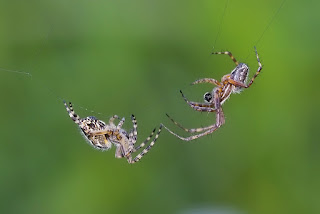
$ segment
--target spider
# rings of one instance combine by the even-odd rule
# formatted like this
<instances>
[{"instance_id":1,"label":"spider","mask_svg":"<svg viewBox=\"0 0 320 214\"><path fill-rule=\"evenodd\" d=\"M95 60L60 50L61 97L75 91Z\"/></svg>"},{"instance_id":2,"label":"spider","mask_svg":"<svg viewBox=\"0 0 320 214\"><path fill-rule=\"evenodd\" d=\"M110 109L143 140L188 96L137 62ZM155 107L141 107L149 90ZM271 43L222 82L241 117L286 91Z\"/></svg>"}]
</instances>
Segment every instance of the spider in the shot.
<instances>
[{"instance_id":1,"label":"spider","mask_svg":"<svg viewBox=\"0 0 320 214\"><path fill-rule=\"evenodd\" d=\"M84 118L80 118L74 111L70 101L68 105L64 100L64 104L68 113L70 117L79 127L83 136L88 142L91 145L96 149L104 151L108 150L112 147L112 143L116 147L115 158L121 158L125 157L130 164L138 162L154 145L159 136L162 129L162 124L160 127L156 135L149 145L140 152L137 156L133 158L132 154L145 146L147 142L149 142L154 134L156 129L153 130L148 138L138 146L134 147L137 140L137 123L136 119L134 115L130 116L133 124L133 129L129 133L125 130L121 128L125 121L125 118L120 119L119 116L115 115L111 117L108 124L103 121L91 116ZM115 119L119 119L118 125L113 124Z\"/></svg>"},{"instance_id":2,"label":"spider","mask_svg":"<svg viewBox=\"0 0 320 214\"><path fill-rule=\"evenodd\" d=\"M220 82L214 79L210 78L205 78L197 80L191 84L193 85L201 83L209 83L217 86L210 92L206 92L204 95L204 103L193 102L188 100L180 89L180 92L184 100L188 103L190 107L197 111L204 112L216 112L216 120L215 124L206 127L200 128L195 128L189 129L185 128L180 124L174 120L167 114L166 114L169 119L176 125L185 131L189 133L201 133L186 137L182 137L175 133L165 126L164 126L170 133L184 141L190 141L198 138L212 133L222 126L225 122L224 114L222 108L222 104L229 98L232 93L239 93L245 88L249 88L252 84L261 71L262 67L257 51L256 47L254 47L259 67L257 71L248 84L246 84L249 72L249 67L244 63L239 63L233 56L231 52L215 52L211 54L223 54L228 55L232 59L236 66L231 73L223 76Z\"/></svg>"}]
</instances>

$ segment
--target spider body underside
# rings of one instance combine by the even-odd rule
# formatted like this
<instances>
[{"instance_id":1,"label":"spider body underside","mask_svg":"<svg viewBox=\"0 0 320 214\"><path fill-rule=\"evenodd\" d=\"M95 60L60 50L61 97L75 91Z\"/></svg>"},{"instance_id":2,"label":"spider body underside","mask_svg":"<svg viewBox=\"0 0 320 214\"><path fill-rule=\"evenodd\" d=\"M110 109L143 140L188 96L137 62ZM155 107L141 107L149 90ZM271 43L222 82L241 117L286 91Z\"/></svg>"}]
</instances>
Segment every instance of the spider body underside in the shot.
<instances>
[{"instance_id":1,"label":"spider body underside","mask_svg":"<svg viewBox=\"0 0 320 214\"><path fill-rule=\"evenodd\" d=\"M245 88L249 88L252 84L257 76L260 74L262 67L256 48L254 46L259 67L257 71L252 78L248 84L246 83L248 78L249 72L249 67L244 63L239 63L233 56L231 52L215 52L211 54L223 54L228 55L232 59L236 66L231 73L223 76L220 82L214 79L210 78L205 78L197 80L191 84L193 85L201 83L208 83L212 84L216 86L212 91L204 94L204 103L189 101L184 95L180 89L180 92L184 100L187 102L190 107L197 111L204 112L216 112L216 120L215 124L206 127L200 128L195 128L189 129L185 128L180 124L174 120L167 114L168 118L176 125L185 131L189 133L200 133L186 137L182 137L175 133L165 126L164 127L172 134L182 140L186 141L190 141L198 138L212 133L215 131L225 123L225 119L224 114L222 108L222 104L229 98L232 93L239 93Z\"/></svg>"},{"instance_id":2,"label":"spider body underside","mask_svg":"<svg viewBox=\"0 0 320 214\"><path fill-rule=\"evenodd\" d=\"M67 111L70 117L79 127L83 136L88 142L92 146L96 149L104 151L109 150L113 144L116 148L115 157L118 158L123 158L125 157L130 164L137 162L150 150L157 140L162 129L162 124L154 138L146 148L145 146L151 139L155 132L155 128L151 133L149 137L143 142L139 146L135 146L137 139L137 123L136 119L134 115L130 116L133 124L133 129L129 132L121 128L124 123L125 118L120 119L117 115L112 116L107 124L103 121L91 116L84 118L80 118L74 111L70 101L68 105L65 101L64 103ZM136 157L132 158L132 153L133 153L139 150L144 147L145 147ZM115 119L119 119L120 121L117 126L113 123Z\"/></svg>"}]
</instances>

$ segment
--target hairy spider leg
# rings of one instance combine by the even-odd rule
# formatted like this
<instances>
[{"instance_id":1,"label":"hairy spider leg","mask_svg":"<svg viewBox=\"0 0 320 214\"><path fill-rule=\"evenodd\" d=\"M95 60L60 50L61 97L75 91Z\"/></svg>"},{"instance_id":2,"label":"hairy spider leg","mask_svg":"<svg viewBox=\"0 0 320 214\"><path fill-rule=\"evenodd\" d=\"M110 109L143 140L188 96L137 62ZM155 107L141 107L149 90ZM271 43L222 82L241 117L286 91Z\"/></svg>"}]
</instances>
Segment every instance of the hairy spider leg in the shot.
<instances>
[{"instance_id":1,"label":"hairy spider leg","mask_svg":"<svg viewBox=\"0 0 320 214\"><path fill-rule=\"evenodd\" d=\"M253 77L252 78L248 85L245 87L248 88L251 86L255 79L260 73L262 69L262 65L260 61L256 47L254 47L258 63L259 66L257 71Z\"/></svg>"},{"instance_id":2,"label":"hairy spider leg","mask_svg":"<svg viewBox=\"0 0 320 214\"><path fill-rule=\"evenodd\" d=\"M181 128L192 133L191 131L195 130L197 130L193 132L199 132L204 131L204 132L200 134L194 135L187 137L182 137L177 134L173 132L165 126L164 127L172 134L180 139L185 141L189 141L194 140L198 138L212 133L215 131L224 124L224 115L222 110L221 108L217 111L216 118L216 124L207 127L194 129L189 129L189 130L184 128L180 125L181 126L177 125Z\"/></svg>"},{"instance_id":3,"label":"hairy spider leg","mask_svg":"<svg viewBox=\"0 0 320 214\"><path fill-rule=\"evenodd\" d=\"M221 107L219 95L220 91L221 93L221 88L217 88L214 92L214 102L216 113L216 123L207 127L202 128L188 129L185 128L180 124L176 122L171 118L167 115L172 122L187 132L191 133L196 132L203 132L203 133L195 135L188 137L182 137L175 133L171 131L171 130L164 126L170 133L182 140L186 141L190 141L209 134L213 132L219 128L219 127L225 123L224 115L223 111Z\"/></svg>"},{"instance_id":4,"label":"hairy spider leg","mask_svg":"<svg viewBox=\"0 0 320 214\"><path fill-rule=\"evenodd\" d=\"M234 57L231 52L225 51L227 52L214 52L211 54L222 54L229 55L229 56L233 61L236 65L239 65L239 63Z\"/></svg>"},{"instance_id":5,"label":"hairy spider leg","mask_svg":"<svg viewBox=\"0 0 320 214\"><path fill-rule=\"evenodd\" d=\"M69 103L69 107L65 101L63 101L66 109L70 117L75 123L79 125L80 123L80 117L74 112L73 107L70 101Z\"/></svg>"},{"instance_id":6,"label":"hairy spider leg","mask_svg":"<svg viewBox=\"0 0 320 214\"><path fill-rule=\"evenodd\" d=\"M179 127L185 131L190 133L201 132L205 131L214 127L216 125L212 125L207 127L198 128L194 128L188 129L184 127L179 123L177 122L167 114L166 115L175 125ZM170 130L170 129L165 126L164 126L167 131L168 131L172 134L175 135L175 133Z\"/></svg>"},{"instance_id":7,"label":"hairy spider leg","mask_svg":"<svg viewBox=\"0 0 320 214\"><path fill-rule=\"evenodd\" d=\"M137 121L134 115L132 113L131 118L133 125L133 129L134 130L130 131L129 136L129 140L130 138L133 142L133 144L135 144L137 140Z\"/></svg>"},{"instance_id":8,"label":"hairy spider leg","mask_svg":"<svg viewBox=\"0 0 320 214\"><path fill-rule=\"evenodd\" d=\"M160 133L162 129L162 125L160 125L159 129L155 137L147 147L143 150L132 160L132 157L131 156L127 157L128 162L132 164L133 163L135 163L141 160L142 157L150 151L150 150L154 145L159 136Z\"/></svg>"},{"instance_id":9,"label":"hairy spider leg","mask_svg":"<svg viewBox=\"0 0 320 214\"><path fill-rule=\"evenodd\" d=\"M201 83L208 83L213 84L217 86L221 86L222 84L218 81L214 79L210 78L204 78L197 80L190 84L193 85Z\"/></svg>"},{"instance_id":10,"label":"hairy spider leg","mask_svg":"<svg viewBox=\"0 0 320 214\"><path fill-rule=\"evenodd\" d=\"M116 130L120 130L122 127L125 121L125 117L123 117L118 124L116 128L118 129Z\"/></svg>"},{"instance_id":11,"label":"hairy spider leg","mask_svg":"<svg viewBox=\"0 0 320 214\"><path fill-rule=\"evenodd\" d=\"M145 145L149 140L150 142L150 140L154 134L156 129L157 128L154 128L150 135L148 136L150 137L146 137L148 138L144 141L138 146L134 148L134 152L140 149L145 146Z\"/></svg>"},{"instance_id":12,"label":"hairy spider leg","mask_svg":"<svg viewBox=\"0 0 320 214\"><path fill-rule=\"evenodd\" d=\"M210 108L213 107L214 103L209 103L211 104L205 103L196 103L188 101L188 100L184 95L180 89L180 92L182 95L184 99L190 106L196 110L201 111L211 112L215 112L217 110L214 108ZM179 123L177 122L167 114L166 114L169 119L176 125L185 131L191 133L198 132L202 132L213 128L216 125L212 125L207 127L198 128L194 128L188 129L184 127ZM216 90L215 95L215 99L213 99L217 102L219 102L219 91L221 90ZM205 107L191 106L194 104L204 106L212 106L210 107ZM166 129L172 134L176 135L175 133L165 126ZM218 106L219 108L221 107L219 106Z\"/></svg>"},{"instance_id":13,"label":"hairy spider leg","mask_svg":"<svg viewBox=\"0 0 320 214\"><path fill-rule=\"evenodd\" d=\"M249 84L242 83L234 80L230 78L230 75L225 75L224 77L227 81L229 83L233 85L238 87L249 88L251 86L255 79L260 73L262 69L262 65L259 58L256 48L257 47L254 47L255 49L256 54L258 63L259 66L257 71L249 83Z\"/></svg>"},{"instance_id":14,"label":"hairy spider leg","mask_svg":"<svg viewBox=\"0 0 320 214\"><path fill-rule=\"evenodd\" d=\"M202 112L214 112L217 110L214 108L200 107L195 106L191 106L194 110Z\"/></svg>"}]
</instances>

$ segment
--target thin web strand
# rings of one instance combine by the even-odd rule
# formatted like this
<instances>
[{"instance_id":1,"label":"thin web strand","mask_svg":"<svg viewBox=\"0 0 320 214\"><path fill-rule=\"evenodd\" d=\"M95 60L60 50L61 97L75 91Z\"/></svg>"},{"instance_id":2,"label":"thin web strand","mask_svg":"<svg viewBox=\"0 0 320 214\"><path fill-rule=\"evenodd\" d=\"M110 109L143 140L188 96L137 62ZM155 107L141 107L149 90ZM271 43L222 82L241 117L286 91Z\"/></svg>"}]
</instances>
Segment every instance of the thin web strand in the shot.
<instances>
[{"instance_id":1,"label":"thin web strand","mask_svg":"<svg viewBox=\"0 0 320 214\"><path fill-rule=\"evenodd\" d=\"M13 73L24 75L30 78L31 80L32 78L32 77L31 73L26 72L22 71L14 70L7 69L0 67L0 70L3 71Z\"/></svg>"},{"instance_id":2,"label":"thin web strand","mask_svg":"<svg viewBox=\"0 0 320 214\"><path fill-rule=\"evenodd\" d=\"M213 50L215 46L217 41L220 36L222 29L222 25L226 11L228 6L229 0L227 0L225 5L224 9L220 22L217 35L215 41L214 40Z\"/></svg>"},{"instance_id":3,"label":"thin web strand","mask_svg":"<svg viewBox=\"0 0 320 214\"><path fill-rule=\"evenodd\" d=\"M262 32L260 36L254 44L254 46L257 46L260 42L262 39L264 35L267 31L275 19L275 18L278 14L282 8L284 4L286 1L287 0L283 0L281 3L281 4L275 13L272 17L270 21L266 27ZM245 59L245 62L251 54L252 52L250 51L248 55Z\"/></svg>"}]
</instances>

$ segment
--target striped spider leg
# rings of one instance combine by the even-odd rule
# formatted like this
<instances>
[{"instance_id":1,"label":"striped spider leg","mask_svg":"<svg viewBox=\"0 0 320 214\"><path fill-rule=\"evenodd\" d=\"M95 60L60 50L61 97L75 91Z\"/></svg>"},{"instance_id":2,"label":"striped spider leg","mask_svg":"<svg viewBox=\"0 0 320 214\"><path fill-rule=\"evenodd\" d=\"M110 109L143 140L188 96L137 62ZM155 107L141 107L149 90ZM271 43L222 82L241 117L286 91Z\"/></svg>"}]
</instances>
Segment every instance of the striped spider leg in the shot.
<instances>
[{"instance_id":1,"label":"striped spider leg","mask_svg":"<svg viewBox=\"0 0 320 214\"><path fill-rule=\"evenodd\" d=\"M239 63L233 56L231 52L215 52L211 54L223 54L228 55L232 59L236 66L231 73L223 76L220 82L214 79L208 78L199 79L192 83L192 85L203 83L209 83L215 85L212 91L204 94L204 103L193 102L188 100L180 90L183 98L187 103L190 107L197 111L204 112L215 112L216 116L216 120L215 124L202 128L195 128L189 129L185 128L179 123L174 120L167 114L168 118L177 126L182 129L186 132L191 133L199 133L199 134L188 136L190 137L182 137L175 133L165 126L164 126L170 133L184 141L190 141L198 138L212 133L225 123L224 114L221 105L228 99L232 93L240 93L243 88L249 88L252 84L257 76L260 74L262 67L256 48L254 46L259 67L258 69L248 84L246 84L248 78L249 72L249 67L244 63Z\"/></svg>"},{"instance_id":2,"label":"striped spider leg","mask_svg":"<svg viewBox=\"0 0 320 214\"><path fill-rule=\"evenodd\" d=\"M136 157L132 158L132 153L136 152L145 146L151 139L155 132L155 128L152 132L148 138L138 146L134 147L137 140L137 123L136 119L134 115L130 116L133 124L133 129L129 133L124 129L122 127L125 121L125 117L120 120L120 116L115 115L111 117L108 124L91 116L84 118L80 118L74 111L71 103L67 104L65 101L64 104L70 117L79 127L83 135L90 145L97 149L103 150L107 150L111 148L112 144L116 147L115 158L121 158L125 157L130 164L137 162L152 148L158 138L160 133L162 129L161 125L156 135L147 147L142 150ZM119 122L116 126L114 122L117 118Z\"/></svg>"},{"instance_id":3,"label":"striped spider leg","mask_svg":"<svg viewBox=\"0 0 320 214\"><path fill-rule=\"evenodd\" d=\"M133 130L130 131L128 135L124 129L121 129L122 124L113 134L109 133L105 133L109 130L103 131L105 130L94 131L93 134L101 135L105 135L105 134L109 135L112 141L116 146L116 152L115 157L117 158L121 158L125 157L130 164L135 163L139 161L144 155L150 151L150 150L154 145L159 136L160 133L162 129L162 125L161 124L159 129L157 133L153 140L152 140L146 148L146 145L151 139L155 133L156 129L153 130L148 138L144 141L138 146L135 147L135 146L137 139L137 123L136 119L134 115L131 116L131 117L133 124ZM145 147L142 151L137 155L133 158L132 153L136 152L142 148ZM114 140L115 136L117 136L116 139L115 138Z\"/></svg>"}]
</instances>

